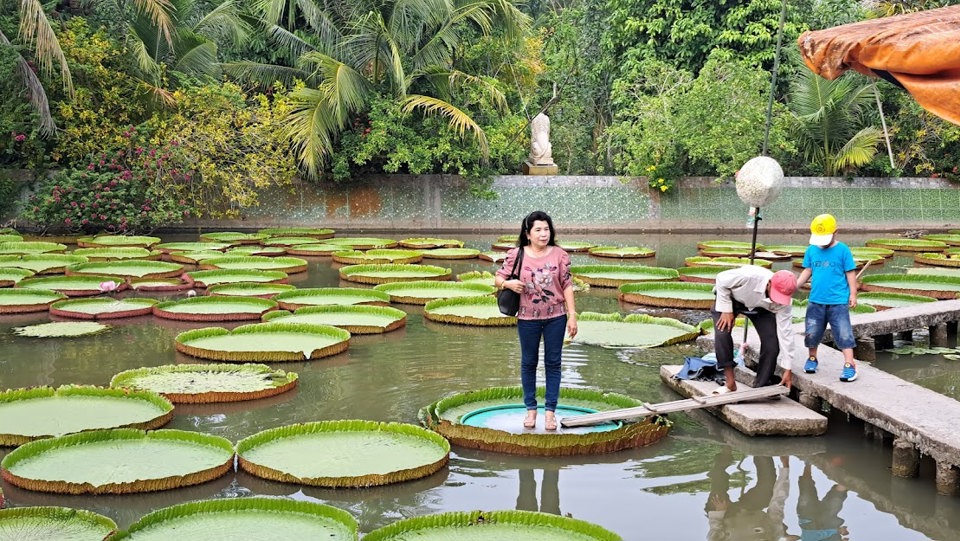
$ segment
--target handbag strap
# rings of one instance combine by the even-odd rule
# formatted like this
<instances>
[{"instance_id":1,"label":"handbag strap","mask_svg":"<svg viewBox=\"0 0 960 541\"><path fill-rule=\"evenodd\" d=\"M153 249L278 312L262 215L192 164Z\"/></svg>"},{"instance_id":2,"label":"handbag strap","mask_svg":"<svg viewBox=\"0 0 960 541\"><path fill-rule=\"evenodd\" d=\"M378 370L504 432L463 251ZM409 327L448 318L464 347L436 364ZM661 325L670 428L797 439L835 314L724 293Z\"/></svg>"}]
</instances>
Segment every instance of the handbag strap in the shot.
<instances>
[{"instance_id":1,"label":"handbag strap","mask_svg":"<svg viewBox=\"0 0 960 541\"><path fill-rule=\"evenodd\" d=\"M516 258L510 275L507 279L519 279L518 268L522 263L524 252L523 247L518 247L518 254Z\"/></svg>"}]
</instances>

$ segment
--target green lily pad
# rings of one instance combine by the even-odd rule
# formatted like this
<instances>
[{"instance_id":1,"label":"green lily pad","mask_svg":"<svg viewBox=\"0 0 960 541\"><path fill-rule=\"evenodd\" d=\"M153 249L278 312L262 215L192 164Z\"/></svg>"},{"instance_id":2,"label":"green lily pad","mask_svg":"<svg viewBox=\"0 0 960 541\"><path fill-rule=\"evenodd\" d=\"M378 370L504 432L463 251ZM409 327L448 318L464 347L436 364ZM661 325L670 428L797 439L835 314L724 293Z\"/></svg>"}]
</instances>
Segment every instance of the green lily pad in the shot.
<instances>
[{"instance_id":1,"label":"green lily pad","mask_svg":"<svg viewBox=\"0 0 960 541\"><path fill-rule=\"evenodd\" d=\"M366 304L375 305L387 305L391 302L388 294L371 289L353 288L303 288L292 291L281 293L274 297L281 309L294 310L309 306Z\"/></svg>"},{"instance_id":2,"label":"green lily pad","mask_svg":"<svg viewBox=\"0 0 960 541\"><path fill-rule=\"evenodd\" d=\"M459 282L480 284L494 286L495 280L495 275L488 271L470 271L464 273L458 274L456 278Z\"/></svg>"},{"instance_id":3,"label":"green lily pad","mask_svg":"<svg viewBox=\"0 0 960 541\"><path fill-rule=\"evenodd\" d=\"M174 292L187 291L193 289L193 285L179 278L136 278L127 280L129 287L137 291L146 292Z\"/></svg>"},{"instance_id":4,"label":"green lily pad","mask_svg":"<svg viewBox=\"0 0 960 541\"><path fill-rule=\"evenodd\" d=\"M85 510L51 506L22 507L20 508L0 509L0 541L102 541L118 527L114 521L102 515Z\"/></svg>"},{"instance_id":5,"label":"green lily pad","mask_svg":"<svg viewBox=\"0 0 960 541\"><path fill-rule=\"evenodd\" d=\"M619 286L619 299L629 303L680 309L709 309L713 307L715 300L712 284L682 282L652 282L648 283L632 283Z\"/></svg>"},{"instance_id":6,"label":"green lily pad","mask_svg":"<svg viewBox=\"0 0 960 541\"><path fill-rule=\"evenodd\" d=\"M416 238L407 238L399 241L399 245L402 247L422 250L426 250L438 248L462 248L464 244L463 241L452 239L434 238L426 237L420 237Z\"/></svg>"},{"instance_id":7,"label":"green lily pad","mask_svg":"<svg viewBox=\"0 0 960 541\"><path fill-rule=\"evenodd\" d=\"M327 244L339 245L354 250L361 250L394 248L399 245L398 241L390 239L371 237L339 237L325 240Z\"/></svg>"},{"instance_id":8,"label":"green lily pad","mask_svg":"<svg viewBox=\"0 0 960 541\"><path fill-rule=\"evenodd\" d=\"M356 420L342 420L306 423L269 429L238 441L237 452L241 469L256 476L272 480L325 487L362 487L382 485L412 480L430 475L447 465L451 445L443 437L415 425Z\"/></svg>"},{"instance_id":9,"label":"green lily pad","mask_svg":"<svg viewBox=\"0 0 960 541\"><path fill-rule=\"evenodd\" d=\"M947 244L943 242L930 240L902 238L879 238L869 240L865 242L866 246L871 247L884 248L897 251L926 252L942 251L947 248Z\"/></svg>"},{"instance_id":10,"label":"green lily pad","mask_svg":"<svg viewBox=\"0 0 960 541\"><path fill-rule=\"evenodd\" d=\"M512 249L517 247L517 241L515 236L512 240L499 240L491 245L491 249L498 251L508 251Z\"/></svg>"},{"instance_id":11,"label":"green lily pad","mask_svg":"<svg viewBox=\"0 0 960 541\"><path fill-rule=\"evenodd\" d=\"M5 288L0 290L0 314L8 314L47 311L50 305L56 301L65 299L66 295L56 291L51 290L29 289L9 289Z\"/></svg>"},{"instance_id":12,"label":"green lily pad","mask_svg":"<svg viewBox=\"0 0 960 541\"><path fill-rule=\"evenodd\" d=\"M499 310L496 298L490 295L436 299L426 303L424 307L424 318L431 321L455 324L477 326L511 326L516 324L516 317L503 315Z\"/></svg>"},{"instance_id":13,"label":"green lily pad","mask_svg":"<svg viewBox=\"0 0 960 541\"><path fill-rule=\"evenodd\" d=\"M939 267L935 268L925 267L906 268L906 274L911 275L921 275L940 276L960 278L960 269L956 268L947 268Z\"/></svg>"},{"instance_id":14,"label":"green lily pad","mask_svg":"<svg viewBox=\"0 0 960 541\"><path fill-rule=\"evenodd\" d=\"M264 313L277 308L278 304L273 300L254 297L205 296L188 298L174 301L162 302L153 306L153 314L158 317L183 321L201 321L205 322L228 321L259 320Z\"/></svg>"},{"instance_id":15,"label":"green lily pad","mask_svg":"<svg viewBox=\"0 0 960 541\"><path fill-rule=\"evenodd\" d=\"M85 321L81 322L70 321L66 322L56 322L37 324L24 327L17 327L13 329L15 333L21 336L37 338L65 338L92 335L107 330L111 326L98 323Z\"/></svg>"},{"instance_id":16,"label":"green lily pad","mask_svg":"<svg viewBox=\"0 0 960 541\"><path fill-rule=\"evenodd\" d=\"M679 280L683 282L715 283L718 274L728 269L727 267L719 266L689 266L678 269Z\"/></svg>"},{"instance_id":17,"label":"green lily pad","mask_svg":"<svg viewBox=\"0 0 960 541\"><path fill-rule=\"evenodd\" d=\"M286 254L293 256L312 256L316 257L329 256L334 252L345 251L345 247L338 245L322 243L318 243L302 244L298 244L286 247Z\"/></svg>"},{"instance_id":18,"label":"green lily pad","mask_svg":"<svg viewBox=\"0 0 960 541\"><path fill-rule=\"evenodd\" d=\"M950 254L935 252L922 252L914 255L914 261L921 264L942 267L960 267L960 254Z\"/></svg>"},{"instance_id":19,"label":"green lily pad","mask_svg":"<svg viewBox=\"0 0 960 541\"><path fill-rule=\"evenodd\" d=\"M207 287L207 294L213 296L237 296L267 298L272 298L279 294L296 290L296 286L288 284L252 283L228 283Z\"/></svg>"},{"instance_id":20,"label":"green lily pad","mask_svg":"<svg viewBox=\"0 0 960 541\"><path fill-rule=\"evenodd\" d=\"M118 261L105 261L81 263L68 266L66 270L66 276L108 276L124 278L168 278L180 275L183 271L183 264L168 262L144 260L122 260Z\"/></svg>"},{"instance_id":21,"label":"green lily pad","mask_svg":"<svg viewBox=\"0 0 960 541\"><path fill-rule=\"evenodd\" d=\"M26 269L16 268L10 267L12 268L0 268L0 287L8 287L13 285L25 278L29 278L35 274L34 272Z\"/></svg>"},{"instance_id":22,"label":"green lily pad","mask_svg":"<svg viewBox=\"0 0 960 541\"><path fill-rule=\"evenodd\" d=\"M394 282L432 280L449 280L452 273L451 269L436 266L413 264L386 264L384 265L354 265L342 267L339 271L340 278L348 281L372 284L382 284Z\"/></svg>"},{"instance_id":23,"label":"green lily pad","mask_svg":"<svg viewBox=\"0 0 960 541\"><path fill-rule=\"evenodd\" d=\"M167 258L174 262L188 264L197 264L206 259L225 256L223 252L215 251L201 251L199 252L171 252L167 254Z\"/></svg>"},{"instance_id":24,"label":"green lily pad","mask_svg":"<svg viewBox=\"0 0 960 541\"><path fill-rule=\"evenodd\" d=\"M92 237L81 237L77 239L77 245L82 248L103 247L113 247L124 246L143 247L148 248L161 242L160 237L129 235L131 236L119 235L100 235Z\"/></svg>"},{"instance_id":25,"label":"green lily pad","mask_svg":"<svg viewBox=\"0 0 960 541\"><path fill-rule=\"evenodd\" d=\"M478 256L479 259L496 263L502 263L506 259L507 255L505 252L499 251L492 251L488 252L481 252Z\"/></svg>"},{"instance_id":26,"label":"green lily pad","mask_svg":"<svg viewBox=\"0 0 960 541\"><path fill-rule=\"evenodd\" d=\"M569 253L588 252L590 248L597 246L596 243L580 241L571 241L556 239L556 244L561 248Z\"/></svg>"},{"instance_id":27,"label":"green lily pad","mask_svg":"<svg viewBox=\"0 0 960 541\"><path fill-rule=\"evenodd\" d=\"M858 303L871 305L878 309L883 309L910 306L931 302L935 302L937 299L927 296L896 293L874 292L862 292L857 295Z\"/></svg>"},{"instance_id":28,"label":"green lily pad","mask_svg":"<svg viewBox=\"0 0 960 541\"><path fill-rule=\"evenodd\" d=\"M375 334L393 331L404 326L407 320L406 313L399 309L383 306L353 305L330 305L328 306L313 306L301 308L292 313L287 311L280 311L268 312L262 316L263 321L290 323L306 323L336 326L353 334Z\"/></svg>"},{"instance_id":29,"label":"green lily pad","mask_svg":"<svg viewBox=\"0 0 960 541\"><path fill-rule=\"evenodd\" d=\"M384 249L378 249L366 251L354 250L337 251L332 253L332 257L335 262L348 265L359 264L400 264L419 263L423 258L423 253L418 250Z\"/></svg>"},{"instance_id":30,"label":"green lily pad","mask_svg":"<svg viewBox=\"0 0 960 541\"><path fill-rule=\"evenodd\" d=\"M433 248L435 249L423 250L423 257L427 259L459 260L466 259L473 259L478 257L480 253L479 250L467 248Z\"/></svg>"},{"instance_id":31,"label":"green lily pad","mask_svg":"<svg viewBox=\"0 0 960 541\"><path fill-rule=\"evenodd\" d=\"M929 240L941 242L951 246L960 246L960 234L927 234L920 237L924 240Z\"/></svg>"},{"instance_id":32,"label":"green lily pad","mask_svg":"<svg viewBox=\"0 0 960 541\"><path fill-rule=\"evenodd\" d=\"M612 532L594 524L572 518L528 511L495 511L451 512L404 519L373 531L364 536L364 541L444 541L454 539L461 541L484 541L491 540L504 541L517 540L558 541L622 541L621 537Z\"/></svg>"},{"instance_id":33,"label":"green lily pad","mask_svg":"<svg viewBox=\"0 0 960 541\"><path fill-rule=\"evenodd\" d=\"M278 227L276 228L270 228L260 229L257 233L268 235L271 237L308 237L318 239L329 239L335 235L335 230L327 228L293 227Z\"/></svg>"},{"instance_id":34,"label":"green lily pad","mask_svg":"<svg viewBox=\"0 0 960 541\"><path fill-rule=\"evenodd\" d=\"M220 252L230 247L232 244L224 242L168 242L154 245L153 248L165 253L176 252L194 252L209 251Z\"/></svg>"},{"instance_id":35,"label":"green lily pad","mask_svg":"<svg viewBox=\"0 0 960 541\"><path fill-rule=\"evenodd\" d=\"M749 246L745 248L725 247L712 247L702 248L698 250L700 255L710 257L746 257L748 258L751 252L751 248Z\"/></svg>"},{"instance_id":36,"label":"green lily pad","mask_svg":"<svg viewBox=\"0 0 960 541\"><path fill-rule=\"evenodd\" d=\"M676 319L650 316L646 314L630 314L624 317L618 313L604 314L585 312L578 315L578 333L570 342L612 348L644 348L675 344L695 339L700 333L698 328L684 323Z\"/></svg>"},{"instance_id":37,"label":"green lily pad","mask_svg":"<svg viewBox=\"0 0 960 541\"><path fill-rule=\"evenodd\" d=\"M71 255L83 256L90 261L136 260L159 260L162 256L162 252L158 250L151 250L140 247L106 247L104 248L79 248L73 251Z\"/></svg>"},{"instance_id":38,"label":"green lily pad","mask_svg":"<svg viewBox=\"0 0 960 541\"><path fill-rule=\"evenodd\" d=\"M0 391L0 446L20 445L33 440L92 430L126 427L144 429L155 429L167 423L172 418L173 406L170 401L153 392L146 391L126 392L121 390L87 386L64 386L57 389L46 387Z\"/></svg>"},{"instance_id":39,"label":"green lily pad","mask_svg":"<svg viewBox=\"0 0 960 541\"><path fill-rule=\"evenodd\" d=\"M211 285L246 282L255 283L286 283L288 276L285 272L277 271L255 270L239 269L219 269L217 270L203 270L187 272L187 276L199 287L207 287Z\"/></svg>"},{"instance_id":40,"label":"green lily pad","mask_svg":"<svg viewBox=\"0 0 960 541\"><path fill-rule=\"evenodd\" d=\"M154 306L159 301L148 298L134 298L118 299L102 297L94 298L64 300L53 303L50 307L50 315L79 319L97 320L133 317L151 314Z\"/></svg>"},{"instance_id":41,"label":"green lily pad","mask_svg":"<svg viewBox=\"0 0 960 541\"><path fill-rule=\"evenodd\" d=\"M305 272L309 266L306 260L294 257L243 256L223 256L213 258L203 259L200 263L200 269L207 270L217 269L240 270L260 270L279 271L291 274Z\"/></svg>"},{"instance_id":42,"label":"green lily pad","mask_svg":"<svg viewBox=\"0 0 960 541\"><path fill-rule=\"evenodd\" d=\"M960 277L930 275L926 274L875 274L861 277L861 289L865 291L875 291L930 296L939 299L956 299L960 290Z\"/></svg>"},{"instance_id":43,"label":"green lily pad","mask_svg":"<svg viewBox=\"0 0 960 541\"><path fill-rule=\"evenodd\" d=\"M806 245L765 245L763 248L764 251L796 257L804 255L808 246Z\"/></svg>"},{"instance_id":44,"label":"green lily pad","mask_svg":"<svg viewBox=\"0 0 960 541\"><path fill-rule=\"evenodd\" d=\"M48 253L63 253L66 249L66 245L58 243L39 241L11 241L7 242L0 242L0 255L34 255Z\"/></svg>"},{"instance_id":45,"label":"green lily pad","mask_svg":"<svg viewBox=\"0 0 960 541\"><path fill-rule=\"evenodd\" d=\"M274 323L270 322L240 326L231 331L218 327L211 327L182 332L175 338L176 350L194 357L220 361L243 362L277 362L313 360L341 353L349 347L350 332L331 326L300 323Z\"/></svg>"},{"instance_id":46,"label":"green lily pad","mask_svg":"<svg viewBox=\"0 0 960 541\"><path fill-rule=\"evenodd\" d=\"M69 254L50 254L26 255L22 256L10 255L0 255L0 268L19 268L33 271L38 274L55 274L64 273L67 266L74 264L88 262L87 258L83 256Z\"/></svg>"},{"instance_id":47,"label":"green lily pad","mask_svg":"<svg viewBox=\"0 0 960 541\"><path fill-rule=\"evenodd\" d=\"M230 248L224 251L223 255L228 256L262 256L275 257L282 256L287 254L287 248L280 246L244 245Z\"/></svg>"},{"instance_id":48,"label":"green lily pad","mask_svg":"<svg viewBox=\"0 0 960 541\"><path fill-rule=\"evenodd\" d=\"M115 277L102 275L77 275L75 276L50 276L29 278L22 280L17 284L17 288L30 289L52 290L60 292L68 296L86 296L100 294L107 290L114 291L119 291L127 287L124 281Z\"/></svg>"},{"instance_id":49,"label":"green lily pad","mask_svg":"<svg viewBox=\"0 0 960 541\"><path fill-rule=\"evenodd\" d=\"M850 247L852 253L855 258L865 258L872 259L877 257L890 258L895 255L895 251L891 249L886 248L863 246L865 247Z\"/></svg>"},{"instance_id":50,"label":"green lily pad","mask_svg":"<svg viewBox=\"0 0 960 541\"><path fill-rule=\"evenodd\" d=\"M210 403L244 401L269 397L291 390L297 385L298 377L296 373L277 370L262 364L246 363L242 364L185 364L167 365L129 370L118 373L111 380L110 387L149 391L160 394L175 403Z\"/></svg>"},{"instance_id":51,"label":"green lily pad","mask_svg":"<svg viewBox=\"0 0 960 541\"><path fill-rule=\"evenodd\" d=\"M706 241L701 241L697 243L697 250L720 248L743 249L750 251L753 243L746 241L719 240L710 240ZM765 249L762 244L757 244L757 249L761 250Z\"/></svg>"},{"instance_id":52,"label":"green lily pad","mask_svg":"<svg viewBox=\"0 0 960 541\"><path fill-rule=\"evenodd\" d=\"M208 233L203 233L199 235L199 240L202 242L227 243L231 245L246 244L256 244L265 239L269 238L270 234L258 233L228 232L212 232Z\"/></svg>"},{"instance_id":53,"label":"green lily pad","mask_svg":"<svg viewBox=\"0 0 960 541\"><path fill-rule=\"evenodd\" d=\"M428 281L418 281L387 283L375 286L374 290L389 294L391 302L406 304L425 304L431 300L443 298L462 297L470 297L484 295L493 295L495 287L482 284L474 284L459 282L442 282L426 280Z\"/></svg>"},{"instance_id":54,"label":"green lily pad","mask_svg":"<svg viewBox=\"0 0 960 541\"><path fill-rule=\"evenodd\" d=\"M626 247L602 246L598 246L589 249L588 252L592 256L624 259L629 258L641 258L652 257L656 255L656 251L650 248L634 246Z\"/></svg>"},{"instance_id":55,"label":"green lily pad","mask_svg":"<svg viewBox=\"0 0 960 541\"><path fill-rule=\"evenodd\" d=\"M270 237L260 242L265 246L276 246L283 247L290 253L289 247L314 244L326 244L327 240L322 240L310 237L297 236L295 237Z\"/></svg>"},{"instance_id":56,"label":"green lily pad","mask_svg":"<svg viewBox=\"0 0 960 541\"><path fill-rule=\"evenodd\" d=\"M12 233L0 232L0 242L19 242L24 240L23 236L17 233Z\"/></svg>"},{"instance_id":57,"label":"green lily pad","mask_svg":"<svg viewBox=\"0 0 960 541\"><path fill-rule=\"evenodd\" d=\"M738 257L717 257L693 256L684 259L686 266L716 266L730 268L751 264L750 259ZM770 261L762 259L755 259L752 264L766 268L770 268L772 264Z\"/></svg>"},{"instance_id":58,"label":"green lily pad","mask_svg":"<svg viewBox=\"0 0 960 541\"><path fill-rule=\"evenodd\" d=\"M675 269L657 267L622 265L575 265L570 267L571 274L592 286L605 287L617 287L626 283L652 281L668 281L678 279L679 275Z\"/></svg>"}]
</instances>

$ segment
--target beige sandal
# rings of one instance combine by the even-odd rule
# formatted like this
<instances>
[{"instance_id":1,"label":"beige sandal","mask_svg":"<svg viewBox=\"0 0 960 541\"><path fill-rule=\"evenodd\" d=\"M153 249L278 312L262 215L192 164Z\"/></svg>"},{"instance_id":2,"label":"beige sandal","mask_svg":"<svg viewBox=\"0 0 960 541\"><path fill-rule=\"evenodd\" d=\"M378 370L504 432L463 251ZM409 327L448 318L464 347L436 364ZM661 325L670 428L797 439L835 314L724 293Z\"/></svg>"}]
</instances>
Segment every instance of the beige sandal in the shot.
<instances>
[{"instance_id":1,"label":"beige sandal","mask_svg":"<svg viewBox=\"0 0 960 541\"><path fill-rule=\"evenodd\" d=\"M558 426L556 417L554 412L548 410L545 414L545 423L544 428L548 431L552 431L557 430Z\"/></svg>"},{"instance_id":2,"label":"beige sandal","mask_svg":"<svg viewBox=\"0 0 960 541\"><path fill-rule=\"evenodd\" d=\"M537 410L527 410L526 418L523 423L524 428L534 428L536 425L537 414Z\"/></svg>"}]
</instances>

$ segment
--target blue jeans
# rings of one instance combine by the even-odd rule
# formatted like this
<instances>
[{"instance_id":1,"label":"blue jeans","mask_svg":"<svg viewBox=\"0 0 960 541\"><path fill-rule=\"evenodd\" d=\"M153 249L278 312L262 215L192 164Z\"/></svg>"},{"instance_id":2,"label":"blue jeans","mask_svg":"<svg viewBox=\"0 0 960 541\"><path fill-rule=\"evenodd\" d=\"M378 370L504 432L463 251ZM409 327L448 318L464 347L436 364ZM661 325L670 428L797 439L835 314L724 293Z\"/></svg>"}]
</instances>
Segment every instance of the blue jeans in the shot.
<instances>
[{"instance_id":1,"label":"blue jeans","mask_svg":"<svg viewBox=\"0 0 960 541\"><path fill-rule=\"evenodd\" d=\"M820 343L827 325L829 323L835 345L840 349L853 349L856 345L849 314L849 308L847 304L826 305L810 302L807 307L805 321L805 347L810 348L817 347Z\"/></svg>"},{"instance_id":2,"label":"blue jeans","mask_svg":"<svg viewBox=\"0 0 960 541\"><path fill-rule=\"evenodd\" d=\"M541 336L543 340L545 381L546 379L545 406L546 411L555 411L558 401L561 377L561 359L563 340L568 316L564 315L544 320L518 319L518 333L521 351L521 382L524 404L528 410L537 409L536 384L536 375L539 358L539 349Z\"/></svg>"}]
</instances>

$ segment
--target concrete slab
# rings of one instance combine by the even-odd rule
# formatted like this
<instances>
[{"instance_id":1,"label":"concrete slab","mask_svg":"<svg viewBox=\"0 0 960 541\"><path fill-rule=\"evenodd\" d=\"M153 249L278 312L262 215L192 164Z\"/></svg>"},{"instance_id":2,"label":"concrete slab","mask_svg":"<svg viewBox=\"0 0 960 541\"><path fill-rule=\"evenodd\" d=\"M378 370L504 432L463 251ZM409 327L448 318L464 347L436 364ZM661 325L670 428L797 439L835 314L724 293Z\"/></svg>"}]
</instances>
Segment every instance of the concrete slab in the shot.
<instances>
[{"instance_id":1,"label":"concrete slab","mask_svg":"<svg viewBox=\"0 0 960 541\"><path fill-rule=\"evenodd\" d=\"M786 397L782 397L778 400L765 400L748 403L732 404L710 409L712 413L743 433L752 436L764 435L779 436L801 436L822 435L827 430L827 418ZM678 365L665 365L660 368L661 381L684 397L697 397L710 395L717 387L715 383L689 380L679 380L674 377L682 367ZM740 382L738 377L738 387L749 387L746 383Z\"/></svg>"}]
</instances>

